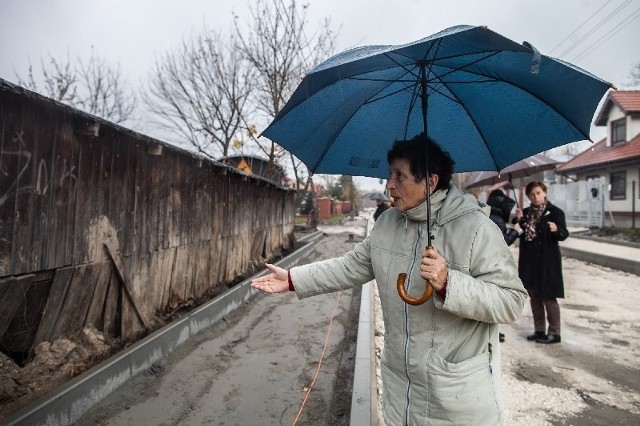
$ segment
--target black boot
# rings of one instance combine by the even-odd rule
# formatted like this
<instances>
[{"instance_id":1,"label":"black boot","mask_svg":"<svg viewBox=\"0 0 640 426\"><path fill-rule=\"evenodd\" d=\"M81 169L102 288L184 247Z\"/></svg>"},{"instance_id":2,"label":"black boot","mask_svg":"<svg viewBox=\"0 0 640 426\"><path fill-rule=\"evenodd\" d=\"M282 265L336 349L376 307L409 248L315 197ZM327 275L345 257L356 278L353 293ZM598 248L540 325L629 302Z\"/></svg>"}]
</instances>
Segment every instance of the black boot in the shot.
<instances>
[{"instance_id":1,"label":"black boot","mask_svg":"<svg viewBox=\"0 0 640 426\"><path fill-rule=\"evenodd\" d=\"M536 339L537 344L538 343L549 344L560 343L561 341L561 336L559 335L549 335Z\"/></svg>"},{"instance_id":2,"label":"black boot","mask_svg":"<svg viewBox=\"0 0 640 426\"><path fill-rule=\"evenodd\" d=\"M527 336L527 340L531 341L546 337L546 336L545 332L536 331L535 333Z\"/></svg>"}]
</instances>

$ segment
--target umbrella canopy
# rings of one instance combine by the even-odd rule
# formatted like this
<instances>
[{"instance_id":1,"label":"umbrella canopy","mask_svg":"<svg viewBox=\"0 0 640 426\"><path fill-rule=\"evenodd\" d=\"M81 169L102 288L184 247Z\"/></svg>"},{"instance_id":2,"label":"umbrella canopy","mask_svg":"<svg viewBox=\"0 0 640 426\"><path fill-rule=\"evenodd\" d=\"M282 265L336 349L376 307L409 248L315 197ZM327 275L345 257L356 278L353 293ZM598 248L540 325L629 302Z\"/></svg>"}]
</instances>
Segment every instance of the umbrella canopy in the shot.
<instances>
[{"instance_id":1,"label":"umbrella canopy","mask_svg":"<svg viewBox=\"0 0 640 426\"><path fill-rule=\"evenodd\" d=\"M378 200L387 201L387 199L388 199L386 195L380 192L374 192L367 194L366 198L372 200Z\"/></svg>"},{"instance_id":2,"label":"umbrella canopy","mask_svg":"<svg viewBox=\"0 0 640 426\"><path fill-rule=\"evenodd\" d=\"M555 168L559 162L542 154L537 154L517 162L507 167L499 172L493 171L483 171L474 173L466 185L466 189L469 189L483 186L494 185L501 182L512 181L512 179L528 177L543 171L556 169Z\"/></svg>"},{"instance_id":3,"label":"umbrella canopy","mask_svg":"<svg viewBox=\"0 0 640 426\"><path fill-rule=\"evenodd\" d=\"M456 26L413 43L400 46L371 46L356 48L337 55L320 64L305 77L287 103L262 134L283 146L303 161L312 173L343 174L387 178L386 154L395 140L408 139L424 132L449 152L456 163L454 171L501 170L521 159L553 147L588 138L591 121L596 107L610 84L568 63L542 55L529 44L518 44L484 27Z\"/></svg>"},{"instance_id":4,"label":"umbrella canopy","mask_svg":"<svg viewBox=\"0 0 640 426\"><path fill-rule=\"evenodd\" d=\"M287 149L307 165L311 173L358 175L387 178L386 154L396 140L406 140L423 133L449 152L455 163L455 171L500 170L521 159L553 147L588 138L591 121L596 107L610 84L570 64L542 55L528 43L518 44L484 27L456 26L413 43L400 46L371 46L352 49L322 62L305 77L286 104L262 134ZM432 287L428 284L422 297L414 300L405 293L404 274L398 277L398 292L407 303L422 304L431 297ZM431 223L430 197L426 198L427 222ZM431 235L428 231L427 242L431 246Z\"/></svg>"}]
</instances>

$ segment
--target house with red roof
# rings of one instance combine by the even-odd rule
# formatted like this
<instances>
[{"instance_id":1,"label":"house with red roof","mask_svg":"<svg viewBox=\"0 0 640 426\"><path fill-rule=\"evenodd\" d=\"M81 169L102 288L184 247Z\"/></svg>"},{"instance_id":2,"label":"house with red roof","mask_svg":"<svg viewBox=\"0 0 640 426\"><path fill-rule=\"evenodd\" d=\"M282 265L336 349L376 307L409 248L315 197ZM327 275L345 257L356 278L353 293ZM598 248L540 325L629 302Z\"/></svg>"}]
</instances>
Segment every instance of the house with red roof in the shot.
<instances>
[{"instance_id":1,"label":"house with red roof","mask_svg":"<svg viewBox=\"0 0 640 426\"><path fill-rule=\"evenodd\" d=\"M605 189L606 210L612 215L616 226L630 226L634 214L636 227L640 225L640 189L640 90L610 91L595 120L595 126L607 126L607 136L556 169L556 173L571 177L579 182L594 178L601 178L606 182Z\"/></svg>"}]
</instances>

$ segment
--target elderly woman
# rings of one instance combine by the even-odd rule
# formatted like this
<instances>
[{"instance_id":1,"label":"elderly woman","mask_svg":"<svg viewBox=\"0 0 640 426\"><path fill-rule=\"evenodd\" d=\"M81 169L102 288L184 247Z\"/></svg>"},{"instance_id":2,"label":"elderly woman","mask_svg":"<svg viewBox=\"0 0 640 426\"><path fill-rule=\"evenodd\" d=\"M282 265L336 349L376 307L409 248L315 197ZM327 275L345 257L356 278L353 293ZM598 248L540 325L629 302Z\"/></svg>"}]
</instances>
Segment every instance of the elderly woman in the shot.
<instances>
[{"instance_id":1,"label":"elderly woman","mask_svg":"<svg viewBox=\"0 0 640 426\"><path fill-rule=\"evenodd\" d=\"M530 206L521 211L519 208L516 212L516 219L525 232L521 236L518 267L520 276L529 294L534 324L534 333L527 336L527 340L545 344L561 343L560 309L557 298L564 298L564 288L562 272L562 263L559 242L565 240L569 235L566 224L564 211L547 200L547 186L542 182L534 181L527 184L525 192L530 201ZM546 329L545 312L548 325L548 334Z\"/></svg>"},{"instance_id":2,"label":"elderly woman","mask_svg":"<svg viewBox=\"0 0 640 426\"><path fill-rule=\"evenodd\" d=\"M388 425L450 424L497 425L505 422L501 393L500 361L497 324L514 322L522 312L527 296L518 275L514 259L498 229L488 217L488 211L472 196L461 192L450 182L454 164L448 153L422 134L411 140L396 142L388 153L389 175L387 187L396 204L381 216L368 237L343 256L286 270L267 264L272 273L253 281L253 287L266 292L295 291L300 298L352 288L375 279L379 290L385 328L385 342L381 363L383 383L383 412ZM396 284L399 273L407 273L406 288L411 295L423 294L428 279L434 290L434 297L426 303L418 306L406 304L397 293ZM432 223L427 223L426 199L425 152L428 145L429 163L428 189L430 197ZM428 231L432 233L434 248L425 249Z\"/></svg>"}]
</instances>

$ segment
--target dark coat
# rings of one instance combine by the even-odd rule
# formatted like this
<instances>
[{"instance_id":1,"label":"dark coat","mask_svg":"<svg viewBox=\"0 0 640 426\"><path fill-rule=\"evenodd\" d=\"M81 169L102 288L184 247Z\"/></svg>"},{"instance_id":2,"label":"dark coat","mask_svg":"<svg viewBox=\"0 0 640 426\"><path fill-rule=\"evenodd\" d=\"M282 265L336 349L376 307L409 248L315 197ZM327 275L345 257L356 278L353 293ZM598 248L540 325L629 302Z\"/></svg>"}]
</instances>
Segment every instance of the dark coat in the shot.
<instances>
[{"instance_id":1,"label":"dark coat","mask_svg":"<svg viewBox=\"0 0 640 426\"><path fill-rule=\"evenodd\" d=\"M373 215L374 221L377 221L378 217L385 211L389 208L387 204L383 202L377 206L377 208Z\"/></svg>"},{"instance_id":2,"label":"dark coat","mask_svg":"<svg viewBox=\"0 0 640 426\"><path fill-rule=\"evenodd\" d=\"M490 216L491 220L499 227L505 239L506 245L511 245L517 238L518 232L514 230L509 230L506 225L509 219L510 213L516 202L507 196L500 190L493 190L489 196L487 202L491 209Z\"/></svg>"},{"instance_id":3,"label":"dark coat","mask_svg":"<svg viewBox=\"0 0 640 426\"><path fill-rule=\"evenodd\" d=\"M569 235L566 224L564 211L548 202L536 230L537 236L533 241L526 241L524 232L521 237L519 252L519 275L525 287L531 295L543 299L564 298L564 288L562 272L561 254L559 245L559 241L565 240ZM526 207L523 212L523 218L520 223L522 227L531 213L531 207ZM549 230L548 222L554 222L558 228L557 232L553 233Z\"/></svg>"}]
</instances>

